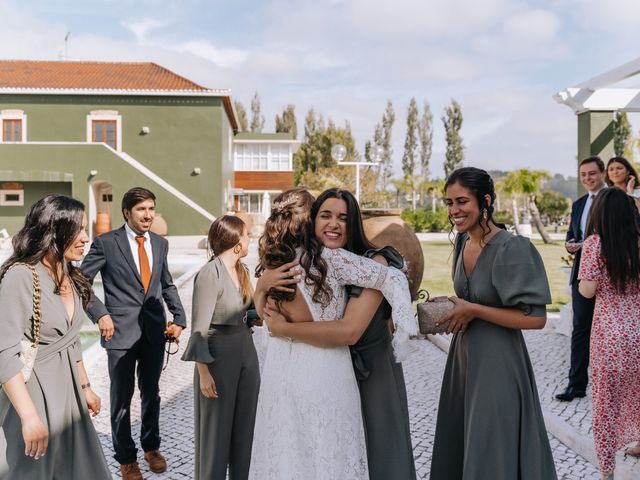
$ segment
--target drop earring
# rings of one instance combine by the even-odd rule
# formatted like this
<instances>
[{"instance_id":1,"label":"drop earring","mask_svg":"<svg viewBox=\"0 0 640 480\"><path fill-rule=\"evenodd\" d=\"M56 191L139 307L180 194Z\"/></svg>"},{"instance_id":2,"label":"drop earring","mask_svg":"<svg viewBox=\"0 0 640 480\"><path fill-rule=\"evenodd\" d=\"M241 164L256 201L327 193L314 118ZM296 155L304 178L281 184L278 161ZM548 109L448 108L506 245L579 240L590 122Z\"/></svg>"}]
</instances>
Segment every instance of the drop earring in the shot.
<instances>
[{"instance_id":1,"label":"drop earring","mask_svg":"<svg viewBox=\"0 0 640 480\"><path fill-rule=\"evenodd\" d=\"M482 215L484 220L486 221L488 218L488 212L486 208L483 209L483 213Z\"/></svg>"}]
</instances>

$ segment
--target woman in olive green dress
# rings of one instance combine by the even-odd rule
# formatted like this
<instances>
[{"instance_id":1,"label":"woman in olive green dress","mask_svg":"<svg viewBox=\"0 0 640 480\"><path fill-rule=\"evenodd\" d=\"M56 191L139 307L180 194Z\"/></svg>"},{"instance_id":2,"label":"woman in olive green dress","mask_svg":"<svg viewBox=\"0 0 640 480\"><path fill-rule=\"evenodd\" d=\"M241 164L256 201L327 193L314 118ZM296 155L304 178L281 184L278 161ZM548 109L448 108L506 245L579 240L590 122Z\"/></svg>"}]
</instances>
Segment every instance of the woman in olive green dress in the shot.
<instances>
[{"instance_id":1,"label":"woman in olive green dress","mask_svg":"<svg viewBox=\"0 0 640 480\"><path fill-rule=\"evenodd\" d=\"M91 285L72 262L82 259L88 238L85 230L87 221L82 203L68 196L50 195L35 203L26 217L24 226L13 238L13 255L0 267L0 329L0 381L3 390L0 394L0 420L7 442L8 473L0 473L0 479L58 480L106 480L111 478L101 446L90 417L100 411L100 398L93 392L83 363L79 334L84 317L83 311L91 296ZM41 293L40 303L41 321L37 354L30 377L25 384L20 357L22 339L33 340L38 334L31 329L31 318L34 313L34 285L39 284ZM35 282L33 271L39 280Z\"/></svg>"},{"instance_id":2,"label":"woman in olive green dress","mask_svg":"<svg viewBox=\"0 0 640 480\"><path fill-rule=\"evenodd\" d=\"M492 216L495 193L491 177L483 170L467 167L452 172L445 185L445 196L450 218L457 231L453 261L454 298L455 308L443 321L449 321L448 331L455 334L451 343L442 385L431 470L431 480L555 480L557 476L539 401L534 375L521 329L542 329L546 321L546 304L551 302L547 278L540 255L528 239L512 235L494 222Z\"/></svg>"}]
</instances>

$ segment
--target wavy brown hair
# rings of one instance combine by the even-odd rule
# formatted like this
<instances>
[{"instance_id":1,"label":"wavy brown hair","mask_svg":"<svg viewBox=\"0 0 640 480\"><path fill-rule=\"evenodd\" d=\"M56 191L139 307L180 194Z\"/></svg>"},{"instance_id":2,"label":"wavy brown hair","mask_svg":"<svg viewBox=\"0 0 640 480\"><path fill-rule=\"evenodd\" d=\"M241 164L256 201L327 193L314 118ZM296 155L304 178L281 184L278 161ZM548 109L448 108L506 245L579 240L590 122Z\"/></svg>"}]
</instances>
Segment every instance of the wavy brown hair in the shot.
<instances>
[{"instance_id":1,"label":"wavy brown hair","mask_svg":"<svg viewBox=\"0 0 640 480\"><path fill-rule=\"evenodd\" d=\"M587 235L598 234L601 242L601 253L604 265L617 294L634 293L640 292L640 229L638 212L633 198L619 188L607 188L597 194L594 201L589 214L589 221L586 229Z\"/></svg>"},{"instance_id":2,"label":"wavy brown hair","mask_svg":"<svg viewBox=\"0 0 640 480\"><path fill-rule=\"evenodd\" d=\"M64 255L82 229L84 210L83 203L71 197L62 195L48 195L33 204L25 219L24 227L12 238L13 253L0 268L0 279L13 264L18 262L35 265L47 257L51 258L55 287L54 293L59 294L64 278L64 274L68 275L73 283L85 310L91 297L91 284L78 267L65 260ZM58 276L59 266L63 272L63 276Z\"/></svg>"},{"instance_id":3,"label":"wavy brown hair","mask_svg":"<svg viewBox=\"0 0 640 480\"><path fill-rule=\"evenodd\" d=\"M224 252L234 248L239 244L246 228L245 222L237 216L229 215L224 215L213 222L208 233L208 246L210 253L210 261ZM244 303L253 296L253 290L248 271L245 265L238 259L235 266L235 270L239 281Z\"/></svg>"},{"instance_id":4,"label":"wavy brown hair","mask_svg":"<svg viewBox=\"0 0 640 480\"><path fill-rule=\"evenodd\" d=\"M294 261L297 257L296 249L304 245L304 240L309 222L311 207L315 198L306 190L301 188L294 188L286 191L278 195L273 201L270 215L265 224L264 231L259 240L258 249L259 263L254 274L259 278L264 270L280 267L284 264ZM268 296L279 302L293 300L295 293L288 293L280 292L272 288L268 292Z\"/></svg>"}]
</instances>

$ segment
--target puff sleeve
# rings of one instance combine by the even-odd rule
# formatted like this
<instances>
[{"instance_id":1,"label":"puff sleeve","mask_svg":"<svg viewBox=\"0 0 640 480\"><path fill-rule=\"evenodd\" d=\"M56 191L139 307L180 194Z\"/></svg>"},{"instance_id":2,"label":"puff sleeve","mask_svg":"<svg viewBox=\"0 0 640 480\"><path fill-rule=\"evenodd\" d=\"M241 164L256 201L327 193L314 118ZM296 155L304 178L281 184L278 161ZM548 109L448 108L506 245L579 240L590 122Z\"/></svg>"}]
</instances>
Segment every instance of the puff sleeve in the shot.
<instances>
[{"instance_id":1,"label":"puff sleeve","mask_svg":"<svg viewBox=\"0 0 640 480\"><path fill-rule=\"evenodd\" d=\"M209 262L199 271L194 280L194 284L192 300L192 317L191 334L183 355L181 358L185 361L193 361L203 363L212 363L214 358L209 349L208 342L208 332L215 310L219 293L220 285L219 273L214 262Z\"/></svg>"},{"instance_id":2,"label":"puff sleeve","mask_svg":"<svg viewBox=\"0 0 640 480\"><path fill-rule=\"evenodd\" d=\"M579 280L597 281L602 278L604 267L601 255L601 242L600 237L596 234L587 237L583 244L580 260L580 266L578 276Z\"/></svg>"},{"instance_id":3,"label":"puff sleeve","mask_svg":"<svg viewBox=\"0 0 640 480\"><path fill-rule=\"evenodd\" d=\"M19 357L21 350L21 340L25 337L25 333L30 331L31 318L33 314L33 279L31 271L26 266L16 266L7 273L0 284L0 323L2 330L0 337L0 384L3 384L17 374L21 372L23 365Z\"/></svg>"},{"instance_id":4,"label":"puff sleeve","mask_svg":"<svg viewBox=\"0 0 640 480\"><path fill-rule=\"evenodd\" d=\"M519 308L527 316L544 316L546 312L546 305L551 303L551 296L547 277L543 261L539 253L529 239L521 236L512 236L504 244L499 245L492 268L492 282L504 307Z\"/></svg>"},{"instance_id":5,"label":"puff sleeve","mask_svg":"<svg viewBox=\"0 0 640 480\"><path fill-rule=\"evenodd\" d=\"M410 335L416 335L418 331L417 321L413 313L407 276L396 268L384 266L375 261L342 249L332 249L324 248L321 255L331 266L338 282L342 285L352 285L380 290L391 306L392 310L392 317L396 327L392 343L397 361L402 361L408 353L407 346Z\"/></svg>"}]
</instances>

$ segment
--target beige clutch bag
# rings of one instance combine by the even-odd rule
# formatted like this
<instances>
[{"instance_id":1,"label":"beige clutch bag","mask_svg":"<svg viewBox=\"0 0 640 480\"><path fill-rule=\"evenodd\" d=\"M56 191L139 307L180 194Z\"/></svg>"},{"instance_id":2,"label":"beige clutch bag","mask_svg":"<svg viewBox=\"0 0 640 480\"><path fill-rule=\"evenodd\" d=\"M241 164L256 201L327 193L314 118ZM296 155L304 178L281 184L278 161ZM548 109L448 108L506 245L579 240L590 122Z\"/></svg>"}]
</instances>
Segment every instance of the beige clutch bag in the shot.
<instances>
[{"instance_id":1,"label":"beige clutch bag","mask_svg":"<svg viewBox=\"0 0 640 480\"><path fill-rule=\"evenodd\" d=\"M449 322L439 323L455 306L453 302L446 296L442 296L431 298L426 290L422 290L419 295L420 300L426 296L426 301L417 304L417 309L419 329L422 334L432 334L445 333L447 329Z\"/></svg>"}]
</instances>

